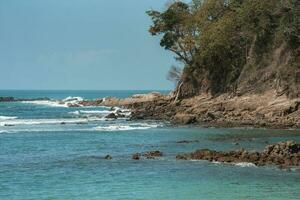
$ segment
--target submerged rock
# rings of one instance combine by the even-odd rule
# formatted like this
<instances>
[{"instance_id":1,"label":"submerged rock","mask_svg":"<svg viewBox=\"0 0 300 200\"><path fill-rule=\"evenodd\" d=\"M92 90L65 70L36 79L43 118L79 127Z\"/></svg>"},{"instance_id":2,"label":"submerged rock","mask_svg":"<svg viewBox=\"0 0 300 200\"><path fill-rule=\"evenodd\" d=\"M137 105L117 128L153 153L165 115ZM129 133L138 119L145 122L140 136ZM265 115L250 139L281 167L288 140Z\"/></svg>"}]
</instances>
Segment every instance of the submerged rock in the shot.
<instances>
[{"instance_id":1,"label":"submerged rock","mask_svg":"<svg viewBox=\"0 0 300 200\"><path fill-rule=\"evenodd\" d=\"M140 160L143 157L147 159L153 159L157 157L162 157L163 155L164 154L160 151L156 150L157 151L150 151L142 153L136 153L132 155L132 159L136 160Z\"/></svg>"},{"instance_id":2,"label":"submerged rock","mask_svg":"<svg viewBox=\"0 0 300 200\"><path fill-rule=\"evenodd\" d=\"M0 97L0 102L10 102L15 101L14 97Z\"/></svg>"},{"instance_id":3,"label":"submerged rock","mask_svg":"<svg viewBox=\"0 0 300 200\"><path fill-rule=\"evenodd\" d=\"M135 160L139 160L141 155L140 153L136 153L132 155L132 159Z\"/></svg>"},{"instance_id":4,"label":"submerged rock","mask_svg":"<svg viewBox=\"0 0 300 200\"><path fill-rule=\"evenodd\" d=\"M183 154L176 155L176 159L185 160L189 160L193 159L198 160L205 160L221 162L232 163L244 163L242 162L252 163L258 166L270 165L274 165L278 166L282 168L286 168L294 166L300 166L300 144L298 144L293 141L289 141L285 142L281 142L276 144L266 146L265 150L262 152L248 152L244 150L225 152L220 152L212 150L206 149L201 149L191 153Z\"/></svg>"},{"instance_id":5,"label":"submerged rock","mask_svg":"<svg viewBox=\"0 0 300 200\"><path fill-rule=\"evenodd\" d=\"M142 155L148 159L152 159L156 157L162 157L163 155L164 154L160 151L148 151L150 152L146 152Z\"/></svg>"},{"instance_id":6,"label":"submerged rock","mask_svg":"<svg viewBox=\"0 0 300 200\"><path fill-rule=\"evenodd\" d=\"M112 158L112 156L108 155L107 154L104 158L104 159L109 160L113 159Z\"/></svg>"},{"instance_id":7,"label":"submerged rock","mask_svg":"<svg viewBox=\"0 0 300 200\"><path fill-rule=\"evenodd\" d=\"M182 140L175 143L183 144L194 143L200 142L199 141L199 140Z\"/></svg>"}]
</instances>

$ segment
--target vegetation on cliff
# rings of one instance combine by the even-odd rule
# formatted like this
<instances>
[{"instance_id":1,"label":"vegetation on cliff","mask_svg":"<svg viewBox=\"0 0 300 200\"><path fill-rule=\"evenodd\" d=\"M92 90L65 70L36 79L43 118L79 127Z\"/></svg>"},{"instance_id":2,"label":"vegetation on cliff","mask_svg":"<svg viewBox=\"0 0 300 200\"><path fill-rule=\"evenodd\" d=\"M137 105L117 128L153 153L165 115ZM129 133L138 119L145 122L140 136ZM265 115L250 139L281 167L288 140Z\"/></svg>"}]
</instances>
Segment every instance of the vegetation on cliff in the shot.
<instances>
[{"instance_id":1,"label":"vegetation on cliff","mask_svg":"<svg viewBox=\"0 0 300 200\"><path fill-rule=\"evenodd\" d=\"M174 1L162 12L151 10L146 13L152 18L153 24L148 31L153 35L162 35L160 45L175 54L177 60L183 63L184 68L181 76L176 86L181 98L193 96L203 92L209 92L214 95L225 93L230 93L238 95L251 92L257 93L271 89L275 89L279 95L285 94L291 97L300 97L300 4L298 0L194 0L189 4L179 1Z\"/></svg>"}]
</instances>

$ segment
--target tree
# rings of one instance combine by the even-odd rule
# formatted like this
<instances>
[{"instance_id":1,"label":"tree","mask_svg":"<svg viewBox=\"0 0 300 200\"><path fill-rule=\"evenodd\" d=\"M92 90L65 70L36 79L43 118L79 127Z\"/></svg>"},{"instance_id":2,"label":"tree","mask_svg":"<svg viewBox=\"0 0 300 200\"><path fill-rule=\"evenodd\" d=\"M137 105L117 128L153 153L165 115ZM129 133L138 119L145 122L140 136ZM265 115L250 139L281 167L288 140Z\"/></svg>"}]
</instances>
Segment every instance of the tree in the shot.
<instances>
[{"instance_id":1,"label":"tree","mask_svg":"<svg viewBox=\"0 0 300 200\"><path fill-rule=\"evenodd\" d=\"M188 22L191 18L190 8L188 4L181 2L175 2L169 6L165 12L160 12L152 10L146 13L152 18L153 24L150 28L149 31L152 35L156 35L163 34L160 45L166 49L171 51L176 54L176 59L183 62L186 65L192 65L193 61L193 57L196 50L193 39L195 32Z\"/></svg>"},{"instance_id":2,"label":"tree","mask_svg":"<svg viewBox=\"0 0 300 200\"><path fill-rule=\"evenodd\" d=\"M176 84L180 81L182 73L182 69L180 67L172 65L168 73L167 78L169 80L175 83Z\"/></svg>"}]
</instances>

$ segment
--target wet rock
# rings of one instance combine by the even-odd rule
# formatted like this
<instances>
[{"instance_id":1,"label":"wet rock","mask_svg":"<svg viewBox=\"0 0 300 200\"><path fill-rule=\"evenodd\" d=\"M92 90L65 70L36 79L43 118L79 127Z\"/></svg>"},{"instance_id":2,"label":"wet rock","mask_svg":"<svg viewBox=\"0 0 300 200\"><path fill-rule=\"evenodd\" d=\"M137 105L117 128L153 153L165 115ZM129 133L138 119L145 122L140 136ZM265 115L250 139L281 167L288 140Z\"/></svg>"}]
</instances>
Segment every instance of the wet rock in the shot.
<instances>
[{"instance_id":1,"label":"wet rock","mask_svg":"<svg viewBox=\"0 0 300 200\"><path fill-rule=\"evenodd\" d=\"M8 127L15 126L13 124L4 124L4 126Z\"/></svg>"},{"instance_id":2,"label":"wet rock","mask_svg":"<svg viewBox=\"0 0 300 200\"><path fill-rule=\"evenodd\" d=\"M111 119L117 119L117 115L115 113L111 113L109 114L104 118Z\"/></svg>"},{"instance_id":3,"label":"wet rock","mask_svg":"<svg viewBox=\"0 0 300 200\"><path fill-rule=\"evenodd\" d=\"M15 101L14 97L0 97L0 102L10 102Z\"/></svg>"},{"instance_id":4,"label":"wet rock","mask_svg":"<svg viewBox=\"0 0 300 200\"><path fill-rule=\"evenodd\" d=\"M199 141L199 140L182 140L175 143L183 144L194 143L200 142Z\"/></svg>"},{"instance_id":5,"label":"wet rock","mask_svg":"<svg viewBox=\"0 0 300 200\"><path fill-rule=\"evenodd\" d=\"M135 160L139 160L141 155L140 153L136 153L132 155L132 159Z\"/></svg>"},{"instance_id":6,"label":"wet rock","mask_svg":"<svg viewBox=\"0 0 300 200\"><path fill-rule=\"evenodd\" d=\"M73 108L77 107L81 107L80 106L79 104L74 104L68 103L67 106L70 107L75 107Z\"/></svg>"},{"instance_id":7,"label":"wet rock","mask_svg":"<svg viewBox=\"0 0 300 200\"><path fill-rule=\"evenodd\" d=\"M294 166L300 166L300 145L293 141L289 141L285 142L281 142L276 144L266 146L264 152L248 152L244 150L225 152L219 152L207 149L201 149L191 153L185 154L180 154L176 156L176 159L185 160L195 159L198 160L205 160L222 162L231 163L235 163L246 162L253 163L258 166L271 165L275 165L281 168L286 168Z\"/></svg>"},{"instance_id":8,"label":"wet rock","mask_svg":"<svg viewBox=\"0 0 300 200\"><path fill-rule=\"evenodd\" d=\"M151 159L157 157L162 157L163 155L164 154L160 151L148 151L150 152L146 152L142 155L148 159Z\"/></svg>"},{"instance_id":9,"label":"wet rock","mask_svg":"<svg viewBox=\"0 0 300 200\"><path fill-rule=\"evenodd\" d=\"M67 124L64 122L59 123L62 125L63 125Z\"/></svg>"},{"instance_id":10,"label":"wet rock","mask_svg":"<svg viewBox=\"0 0 300 200\"><path fill-rule=\"evenodd\" d=\"M104 158L104 159L109 160L113 159L112 158L112 156L108 155L107 154Z\"/></svg>"}]
</instances>

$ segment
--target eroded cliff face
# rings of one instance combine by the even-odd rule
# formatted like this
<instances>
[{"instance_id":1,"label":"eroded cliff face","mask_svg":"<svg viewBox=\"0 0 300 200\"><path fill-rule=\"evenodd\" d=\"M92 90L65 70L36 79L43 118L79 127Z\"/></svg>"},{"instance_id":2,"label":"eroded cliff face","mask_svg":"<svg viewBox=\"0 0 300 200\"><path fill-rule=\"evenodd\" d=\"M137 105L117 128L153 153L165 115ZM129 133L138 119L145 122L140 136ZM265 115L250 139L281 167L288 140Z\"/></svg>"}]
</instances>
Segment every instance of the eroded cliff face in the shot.
<instances>
[{"instance_id":1,"label":"eroded cliff face","mask_svg":"<svg viewBox=\"0 0 300 200\"><path fill-rule=\"evenodd\" d=\"M197 67L186 67L183 73L182 78L175 90L175 93L179 93L179 97L182 99L190 98L205 93L209 93L215 97L226 94L230 96L239 96L253 94L262 94L272 90L275 91L277 96L285 95L289 98L300 98L300 49L292 53L286 46L284 43L263 56L263 58L258 59L256 55L250 51L249 55L247 58L247 63L243 66L234 82L222 82L218 81L218 85L216 85L215 80L210 78L208 73ZM220 73L220 78L226 79L225 74Z\"/></svg>"}]
</instances>

